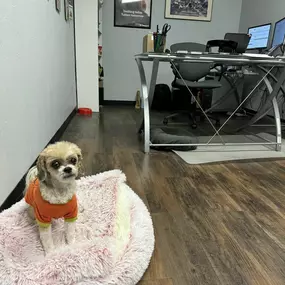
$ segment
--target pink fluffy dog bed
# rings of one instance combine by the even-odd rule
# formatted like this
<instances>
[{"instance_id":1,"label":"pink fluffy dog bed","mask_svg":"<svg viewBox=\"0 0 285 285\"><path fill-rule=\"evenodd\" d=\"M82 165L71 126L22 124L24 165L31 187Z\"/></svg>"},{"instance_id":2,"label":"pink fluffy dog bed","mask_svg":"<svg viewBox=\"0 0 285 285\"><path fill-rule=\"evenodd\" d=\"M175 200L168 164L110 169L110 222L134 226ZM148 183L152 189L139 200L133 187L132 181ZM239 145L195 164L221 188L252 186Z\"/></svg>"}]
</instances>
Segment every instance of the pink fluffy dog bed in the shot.
<instances>
[{"instance_id":1,"label":"pink fluffy dog bed","mask_svg":"<svg viewBox=\"0 0 285 285\"><path fill-rule=\"evenodd\" d=\"M63 284L78 285L99 285L103 284L124 285L134 285L140 280L148 266L153 252L154 244L154 237L152 221L148 211L141 199L125 184L125 175L117 170L115 170L84 178L78 181L78 190L79 212L77 226L76 243L70 246L65 244L63 220L57 220L53 222L53 238L57 249L51 254L45 257L40 241L37 227L30 219L27 213L27 206L23 200L0 214L0 284L11 285L9 284L32 285L46 284L51 285Z\"/></svg>"}]
</instances>

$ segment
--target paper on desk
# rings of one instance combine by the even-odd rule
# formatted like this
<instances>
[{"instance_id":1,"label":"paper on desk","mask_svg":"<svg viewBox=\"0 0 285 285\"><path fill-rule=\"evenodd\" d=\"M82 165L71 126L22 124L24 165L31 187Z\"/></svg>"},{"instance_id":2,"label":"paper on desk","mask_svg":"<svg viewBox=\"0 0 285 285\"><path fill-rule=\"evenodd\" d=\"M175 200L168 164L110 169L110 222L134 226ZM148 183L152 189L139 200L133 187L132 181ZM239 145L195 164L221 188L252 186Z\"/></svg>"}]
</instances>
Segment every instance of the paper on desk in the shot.
<instances>
[{"instance_id":1,"label":"paper on desk","mask_svg":"<svg viewBox=\"0 0 285 285\"><path fill-rule=\"evenodd\" d=\"M243 56L253 57L262 58L273 58L273 57L266 54L258 54L248 53L244 53Z\"/></svg>"},{"instance_id":2,"label":"paper on desk","mask_svg":"<svg viewBox=\"0 0 285 285\"><path fill-rule=\"evenodd\" d=\"M178 54L189 54L198 55L202 55L203 53L204 52L194 51L189 52L186 50L179 50L175 52Z\"/></svg>"}]
</instances>

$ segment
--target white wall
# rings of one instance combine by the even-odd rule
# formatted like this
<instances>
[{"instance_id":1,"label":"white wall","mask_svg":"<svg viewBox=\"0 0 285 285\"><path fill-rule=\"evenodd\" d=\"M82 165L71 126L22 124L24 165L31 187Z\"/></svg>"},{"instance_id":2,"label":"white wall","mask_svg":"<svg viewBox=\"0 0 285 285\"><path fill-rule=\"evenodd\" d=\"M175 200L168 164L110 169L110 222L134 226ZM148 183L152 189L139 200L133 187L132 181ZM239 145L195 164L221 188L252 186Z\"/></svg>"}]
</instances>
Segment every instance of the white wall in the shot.
<instances>
[{"instance_id":1,"label":"white wall","mask_svg":"<svg viewBox=\"0 0 285 285\"><path fill-rule=\"evenodd\" d=\"M134 55L142 52L142 42L143 36L149 32L149 30L114 27L114 0L105 0L103 8L103 56L104 78L104 100L134 100L135 96L136 90L140 90L140 84L139 75L135 60ZM188 41L204 43L211 39L223 38L226 32L238 32L241 10L242 0L214 0L212 18L211 22L190 21L178 20L164 19L164 10L165 0L153 0L152 19L152 31L156 31L156 25L159 24L161 28L165 22L169 23L172 28L168 35L167 44L168 48L172 44L178 42ZM173 79L172 73L168 64L161 64L159 72L158 83L166 83L170 84ZM148 66L147 70L150 70Z\"/></svg>"},{"instance_id":2,"label":"white wall","mask_svg":"<svg viewBox=\"0 0 285 285\"><path fill-rule=\"evenodd\" d=\"M98 79L98 1L92 0L75 0L75 26L76 48L77 83L78 99L78 107L84 107L91 108L95 112L99 111Z\"/></svg>"},{"instance_id":3,"label":"white wall","mask_svg":"<svg viewBox=\"0 0 285 285\"><path fill-rule=\"evenodd\" d=\"M75 75L74 68L74 49L73 24L65 21L62 1L62 11L60 15L55 11L55 1L39 0L8 0L10 1L0 1L0 98L1 102L0 121L0 205L4 201L42 150L72 111L76 105Z\"/></svg>"},{"instance_id":4,"label":"white wall","mask_svg":"<svg viewBox=\"0 0 285 285\"><path fill-rule=\"evenodd\" d=\"M273 34L275 22L285 17L285 0L243 0L241 13L240 24L240 32L247 32L248 28L252 26L259 25L267 23L272 23L271 37Z\"/></svg>"}]
</instances>

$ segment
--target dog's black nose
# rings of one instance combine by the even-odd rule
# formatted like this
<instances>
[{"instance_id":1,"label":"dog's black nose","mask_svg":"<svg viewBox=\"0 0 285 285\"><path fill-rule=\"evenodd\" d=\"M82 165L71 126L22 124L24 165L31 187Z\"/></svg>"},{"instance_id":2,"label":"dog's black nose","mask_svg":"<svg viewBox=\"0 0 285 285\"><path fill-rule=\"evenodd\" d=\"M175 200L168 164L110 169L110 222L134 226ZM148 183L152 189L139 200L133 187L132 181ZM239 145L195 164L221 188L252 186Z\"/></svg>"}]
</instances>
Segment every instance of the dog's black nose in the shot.
<instances>
[{"instance_id":1,"label":"dog's black nose","mask_svg":"<svg viewBox=\"0 0 285 285\"><path fill-rule=\"evenodd\" d=\"M64 167L64 172L70 174L72 172L72 168L70 167L66 167L65 169Z\"/></svg>"}]
</instances>

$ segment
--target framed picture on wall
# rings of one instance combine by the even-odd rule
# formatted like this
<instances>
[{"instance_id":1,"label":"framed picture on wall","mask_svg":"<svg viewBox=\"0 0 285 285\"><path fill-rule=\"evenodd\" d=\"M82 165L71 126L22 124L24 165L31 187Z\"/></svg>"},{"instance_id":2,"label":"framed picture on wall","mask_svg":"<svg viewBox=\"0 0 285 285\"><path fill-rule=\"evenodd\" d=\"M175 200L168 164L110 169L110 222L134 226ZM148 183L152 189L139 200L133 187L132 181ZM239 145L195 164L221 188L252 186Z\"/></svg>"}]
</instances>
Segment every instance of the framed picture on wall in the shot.
<instances>
[{"instance_id":1,"label":"framed picture on wall","mask_svg":"<svg viewBox=\"0 0 285 285\"><path fill-rule=\"evenodd\" d=\"M212 16L212 12L213 0L166 0L165 5L165 18L177 19L186 20L209 21L211 21Z\"/></svg>"},{"instance_id":2,"label":"framed picture on wall","mask_svg":"<svg viewBox=\"0 0 285 285\"><path fill-rule=\"evenodd\" d=\"M61 9L61 0L55 0L55 7L57 12L60 13Z\"/></svg>"},{"instance_id":3,"label":"framed picture on wall","mask_svg":"<svg viewBox=\"0 0 285 285\"><path fill-rule=\"evenodd\" d=\"M150 29L151 27L152 0L114 0L114 26L119 27L139 28L146 29Z\"/></svg>"}]
</instances>

